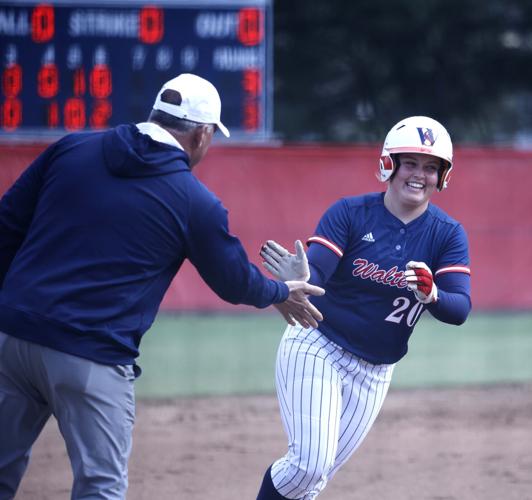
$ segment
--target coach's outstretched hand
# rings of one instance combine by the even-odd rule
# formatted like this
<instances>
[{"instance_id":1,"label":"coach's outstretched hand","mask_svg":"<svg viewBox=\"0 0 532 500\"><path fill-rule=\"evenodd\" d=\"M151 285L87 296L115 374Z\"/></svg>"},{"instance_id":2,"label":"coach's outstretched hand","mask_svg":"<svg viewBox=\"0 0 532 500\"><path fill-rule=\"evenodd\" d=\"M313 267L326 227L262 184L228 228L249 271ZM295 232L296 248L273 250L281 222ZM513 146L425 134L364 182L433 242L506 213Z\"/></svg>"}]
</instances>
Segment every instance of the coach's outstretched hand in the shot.
<instances>
[{"instance_id":1,"label":"coach's outstretched hand","mask_svg":"<svg viewBox=\"0 0 532 500\"><path fill-rule=\"evenodd\" d=\"M268 271L278 279L284 281L289 281L293 280L302 281L307 281L310 277L310 272L307 257L302 243L299 239L295 243L296 254L291 254L282 246L273 240L269 240L261 247L260 255L264 260L263 265Z\"/></svg>"},{"instance_id":2,"label":"coach's outstretched hand","mask_svg":"<svg viewBox=\"0 0 532 500\"><path fill-rule=\"evenodd\" d=\"M318 321L323 321L323 316L319 311L308 299L308 295L312 295L319 296L324 294L325 290L321 288L302 281L286 281L290 294L285 302L274 305L289 324L293 326L298 322L302 327L307 328L311 327L318 328Z\"/></svg>"}]
</instances>

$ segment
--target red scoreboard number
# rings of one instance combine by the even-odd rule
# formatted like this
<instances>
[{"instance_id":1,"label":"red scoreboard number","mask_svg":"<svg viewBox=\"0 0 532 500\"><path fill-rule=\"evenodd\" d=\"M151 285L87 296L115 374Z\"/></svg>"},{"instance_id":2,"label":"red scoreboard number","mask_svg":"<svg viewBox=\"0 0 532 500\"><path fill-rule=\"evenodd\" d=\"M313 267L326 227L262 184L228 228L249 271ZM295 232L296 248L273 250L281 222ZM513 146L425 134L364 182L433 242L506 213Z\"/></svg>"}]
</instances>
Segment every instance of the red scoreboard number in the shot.
<instances>
[{"instance_id":1,"label":"red scoreboard number","mask_svg":"<svg viewBox=\"0 0 532 500\"><path fill-rule=\"evenodd\" d=\"M250 131L256 131L259 127L261 118L260 113L260 106L259 99L262 92L262 78L259 70L245 70L243 74L242 85L245 93L244 112L244 121L243 125L245 130Z\"/></svg>"},{"instance_id":2,"label":"red scoreboard number","mask_svg":"<svg viewBox=\"0 0 532 500\"><path fill-rule=\"evenodd\" d=\"M2 107L2 120L3 128L8 131L12 131L17 129L20 125L22 120L22 105L20 100L16 98L7 98Z\"/></svg>"},{"instance_id":3,"label":"red scoreboard number","mask_svg":"<svg viewBox=\"0 0 532 500\"><path fill-rule=\"evenodd\" d=\"M41 4L36 6L33 10L31 18L31 35L34 42L39 43L49 42L53 37L55 32L54 17L54 9L52 5L46 4Z\"/></svg>"},{"instance_id":4,"label":"red scoreboard number","mask_svg":"<svg viewBox=\"0 0 532 500\"><path fill-rule=\"evenodd\" d=\"M139 17L140 24L139 29L139 38L143 43L152 44L160 42L164 34L164 13L162 9L152 6L146 6L141 9Z\"/></svg>"},{"instance_id":5,"label":"red scoreboard number","mask_svg":"<svg viewBox=\"0 0 532 500\"><path fill-rule=\"evenodd\" d=\"M262 41L264 36L264 16L262 10L255 8L244 8L239 10L238 37L239 41L244 45L249 46L259 45Z\"/></svg>"},{"instance_id":6,"label":"red scoreboard number","mask_svg":"<svg viewBox=\"0 0 532 500\"><path fill-rule=\"evenodd\" d=\"M37 80L37 91L39 96L43 98L51 98L56 96L59 90L59 75L57 66L53 63L45 63L39 70Z\"/></svg>"},{"instance_id":7,"label":"red scoreboard number","mask_svg":"<svg viewBox=\"0 0 532 500\"><path fill-rule=\"evenodd\" d=\"M17 96L20 92L22 88L22 69L19 64L14 63L8 66L4 71L2 77L2 89L5 97L9 98L13 98Z\"/></svg>"},{"instance_id":8,"label":"red scoreboard number","mask_svg":"<svg viewBox=\"0 0 532 500\"><path fill-rule=\"evenodd\" d=\"M22 121L22 104L18 96L22 89L22 69L19 64L14 63L5 68L2 75L2 90L6 99L2 107L1 114L2 124L5 129L9 131L16 130L20 125Z\"/></svg>"}]
</instances>

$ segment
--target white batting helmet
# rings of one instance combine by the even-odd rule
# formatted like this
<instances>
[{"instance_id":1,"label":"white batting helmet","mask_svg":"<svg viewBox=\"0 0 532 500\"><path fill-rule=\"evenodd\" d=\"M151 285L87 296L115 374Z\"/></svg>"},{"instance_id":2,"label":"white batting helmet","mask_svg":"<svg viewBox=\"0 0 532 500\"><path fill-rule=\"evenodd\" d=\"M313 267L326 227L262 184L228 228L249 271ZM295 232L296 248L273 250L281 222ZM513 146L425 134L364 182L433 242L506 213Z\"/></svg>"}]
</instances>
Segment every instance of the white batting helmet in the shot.
<instances>
[{"instance_id":1,"label":"white batting helmet","mask_svg":"<svg viewBox=\"0 0 532 500\"><path fill-rule=\"evenodd\" d=\"M413 116L402 120L392 127L386 136L380 160L380 180L384 182L390 179L397 167L394 155L400 153L421 153L435 156L443 160L443 164L439 174L437 189L440 191L447 187L450 172L452 168L452 161L453 151L451 139L446 129L437 121L431 118L423 116Z\"/></svg>"}]
</instances>

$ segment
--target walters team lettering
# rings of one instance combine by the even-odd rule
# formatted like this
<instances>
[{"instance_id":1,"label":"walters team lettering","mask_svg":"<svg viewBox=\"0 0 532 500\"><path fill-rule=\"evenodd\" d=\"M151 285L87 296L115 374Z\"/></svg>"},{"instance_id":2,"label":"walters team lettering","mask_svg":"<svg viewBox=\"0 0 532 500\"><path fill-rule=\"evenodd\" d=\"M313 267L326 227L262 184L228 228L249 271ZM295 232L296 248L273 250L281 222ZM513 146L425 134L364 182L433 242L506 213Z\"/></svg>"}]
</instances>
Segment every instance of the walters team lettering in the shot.
<instances>
[{"instance_id":1,"label":"walters team lettering","mask_svg":"<svg viewBox=\"0 0 532 500\"><path fill-rule=\"evenodd\" d=\"M369 262L365 259L358 258L352 262L355 268L352 272L353 276L371 280L379 283L399 288L406 288L407 284L403 271L399 271L397 265L388 270L380 269L378 264Z\"/></svg>"}]
</instances>

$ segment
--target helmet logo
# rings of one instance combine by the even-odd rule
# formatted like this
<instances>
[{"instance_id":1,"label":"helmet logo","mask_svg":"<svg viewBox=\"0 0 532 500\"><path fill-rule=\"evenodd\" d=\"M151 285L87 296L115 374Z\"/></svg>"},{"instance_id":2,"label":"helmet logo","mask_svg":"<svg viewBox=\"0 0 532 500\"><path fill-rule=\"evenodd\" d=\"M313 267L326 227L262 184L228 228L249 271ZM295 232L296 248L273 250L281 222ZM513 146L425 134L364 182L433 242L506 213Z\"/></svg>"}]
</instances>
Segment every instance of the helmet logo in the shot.
<instances>
[{"instance_id":1,"label":"helmet logo","mask_svg":"<svg viewBox=\"0 0 532 500\"><path fill-rule=\"evenodd\" d=\"M433 146L435 142L434 134L433 133L432 129L428 128L422 128L418 127L417 129L419 134L422 145L427 146Z\"/></svg>"}]
</instances>

